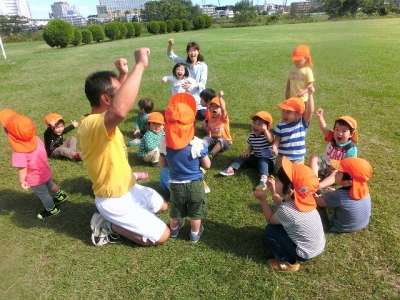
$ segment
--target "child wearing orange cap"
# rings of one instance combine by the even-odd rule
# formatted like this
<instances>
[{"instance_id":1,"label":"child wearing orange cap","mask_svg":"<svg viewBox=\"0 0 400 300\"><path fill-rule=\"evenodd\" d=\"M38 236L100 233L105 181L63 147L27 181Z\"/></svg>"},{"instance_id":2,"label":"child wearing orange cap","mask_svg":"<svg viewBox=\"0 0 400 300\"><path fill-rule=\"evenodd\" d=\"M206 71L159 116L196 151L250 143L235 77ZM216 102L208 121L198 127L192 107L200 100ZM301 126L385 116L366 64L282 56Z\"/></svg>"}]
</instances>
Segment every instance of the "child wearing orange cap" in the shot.
<instances>
[{"instance_id":1,"label":"child wearing orange cap","mask_svg":"<svg viewBox=\"0 0 400 300\"><path fill-rule=\"evenodd\" d=\"M313 172L308 166L292 163L287 157L283 157L281 166L277 173L276 179L269 178L268 186L272 194L276 208L274 211L267 202L267 193L261 190L255 190L255 196L259 200L264 215L268 223L265 234L266 240L266 245L275 258L268 261L273 270L293 272L299 270L300 266L299 261L306 261L319 255L323 252L325 245L325 238L322 224L320 216L316 208L317 207L314 195L318 187L318 179Z\"/></svg>"},{"instance_id":2,"label":"child wearing orange cap","mask_svg":"<svg viewBox=\"0 0 400 300\"><path fill-rule=\"evenodd\" d=\"M293 97L285 100L278 105L281 110L281 120L273 130L274 137L273 152L278 155L278 164L282 156L287 156L292 162L299 163L304 163L306 151L305 137L314 111L314 100L313 95L314 89L310 86L308 94L308 100L305 104L301 98Z\"/></svg>"},{"instance_id":3,"label":"child wearing orange cap","mask_svg":"<svg viewBox=\"0 0 400 300\"><path fill-rule=\"evenodd\" d=\"M321 180L319 186L320 189L328 187L335 183L335 173L332 169L330 163L331 160L341 160L347 157L357 157L357 148L356 144L358 140L357 123L355 119L349 116L342 116L336 119L335 121L333 130L328 129L324 116L324 112L322 108L319 108L316 113L318 117L320 130L324 136L327 143L326 149L324 155L320 157L314 155L311 159L310 166L316 175L320 175Z\"/></svg>"},{"instance_id":4,"label":"child wearing orange cap","mask_svg":"<svg viewBox=\"0 0 400 300\"><path fill-rule=\"evenodd\" d=\"M18 169L18 175L21 187L26 190L30 188L33 192L41 201L45 209L37 214L37 218L42 220L49 216L57 215L61 212L57 205L67 200L67 194L58 187L52 180L52 173L48 163L47 155L43 143L36 135L36 127L31 119L23 115L21 115L10 109L4 109L0 111L0 123L4 128L8 138L9 143L12 149L12 166Z\"/></svg>"},{"instance_id":5,"label":"child wearing orange cap","mask_svg":"<svg viewBox=\"0 0 400 300\"><path fill-rule=\"evenodd\" d=\"M220 152L225 151L229 149L232 143L232 138L230 134L229 121L228 112L227 114L226 105L223 96L224 95L222 91L220 91L219 96L212 99L207 105L208 109L206 115L206 120L205 120L207 136L203 140L205 144L209 150L209 158L211 159Z\"/></svg>"},{"instance_id":6,"label":"child wearing orange cap","mask_svg":"<svg viewBox=\"0 0 400 300\"><path fill-rule=\"evenodd\" d=\"M180 93L171 97L165 112L165 123L166 159L170 175L169 183L170 195L170 220L171 238L177 237L186 217L190 218L190 225L191 229L190 236L191 243L196 243L200 240L203 230L202 220L205 216L206 206L206 196L203 183L203 174L200 168L208 169L211 164L208 154L208 150L204 145L201 139L195 138L194 133L195 129L196 105L195 99L189 94L185 93Z\"/></svg>"},{"instance_id":7,"label":"child wearing orange cap","mask_svg":"<svg viewBox=\"0 0 400 300\"><path fill-rule=\"evenodd\" d=\"M81 160L80 154L77 150L77 141L75 137L71 137L64 141L63 135L78 127L78 121L73 120L69 126L65 127L65 122L60 114L56 113L49 113L44 117L44 121L47 126L47 128L44 133L44 138L45 146L48 157L64 157L73 160Z\"/></svg>"},{"instance_id":8,"label":"child wearing orange cap","mask_svg":"<svg viewBox=\"0 0 400 300\"><path fill-rule=\"evenodd\" d=\"M364 159L358 158L350 157L337 161L332 161L331 164L336 169L335 176L336 183L341 186L337 191L327 193L317 199L318 206L330 208L334 209L334 214L330 221L330 231L335 232L352 232L362 230L368 226L371 214L371 199L368 187L367 182L372 176L373 170L369 162Z\"/></svg>"},{"instance_id":9,"label":"child wearing orange cap","mask_svg":"<svg viewBox=\"0 0 400 300\"><path fill-rule=\"evenodd\" d=\"M292 56L292 60L294 65L290 71L289 74L286 87L285 98L287 99L291 97L300 97L305 103L308 99L308 94L309 88L314 87L314 78L312 68L313 67L310 49L307 45L298 45L293 51Z\"/></svg>"},{"instance_id":10,"label":"child wearing orange cap","mask_svg":"<svg viewBox=\"0 0 400 300\"><path fill-rule=\"evenodd\" d=\"M138 155L140 157L145 161L156 165L159 161L160 153L160 148L159 150L160 143L164 136L164 132L163 127L165 123L164 120L164 116L159 112L153 112L148 115L148 129L141 140L139 148Z\"/></svg>"},{"instance_id":11,"label":"child wearing orange cap","mask_svg":"<svg viewBox=\"0 0 400 300\"><path fill-rule=\"evenodd\" d=\"M273 136L271 132L272 124L272 117L267 111L260 111L252 116L252 130L249 135L247 141L248 146L245 152L244 152L237 158L224 170L220 172L221 175L226 176L233 176L238 169L245 164L257 166L260 176L260 183L257 188L265 189L268 177L273 172L274 166L274 156L272 152L272 148Z\"/></svg>"}]
</instances>

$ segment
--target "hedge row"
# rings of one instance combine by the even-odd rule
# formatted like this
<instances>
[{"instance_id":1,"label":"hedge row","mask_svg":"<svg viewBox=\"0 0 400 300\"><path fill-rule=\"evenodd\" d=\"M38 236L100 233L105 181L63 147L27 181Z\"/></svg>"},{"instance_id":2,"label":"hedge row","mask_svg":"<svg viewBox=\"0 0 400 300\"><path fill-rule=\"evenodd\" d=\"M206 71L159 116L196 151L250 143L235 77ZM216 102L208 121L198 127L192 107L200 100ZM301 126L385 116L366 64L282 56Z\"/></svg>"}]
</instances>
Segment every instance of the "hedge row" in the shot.
<instances>
[{"instance_id":1,"label":"hedge row","mask_svg":"<svg viewBox=\"0 0 400 300\"><path fill-rule=\"evenodd\" d=\"M63 48L68 46L70 44L77 46L81 44L89 44L94 41L99 42L105 41L106 37L111 40L137 37L141 35L142 31L142 26L138 23L113 22L105 24L105 26L99 25L91 25L85 28L81 28L73 27L70 23L57 19L49 22L43 32L43 38L50 47L59 47Z\"/></svg>"},{"instance_id":2,"label":"hedge row","mask_svg":"<svg viewBox=\"0 0 400 300\"><path fill-rule=\"evenodd\" d=\"M212 18L206 15L204 15L195 17L192 21L185 19L182 20L176 19L164 21L152 21L147 24L147 29L149 33L156 34L162 34L167 32L169 33L174 31L177 32L182 31L180 30L187 31L193 29L197 30L205 28L209 28L212 24Z\"/></svg>"}]
</instances>

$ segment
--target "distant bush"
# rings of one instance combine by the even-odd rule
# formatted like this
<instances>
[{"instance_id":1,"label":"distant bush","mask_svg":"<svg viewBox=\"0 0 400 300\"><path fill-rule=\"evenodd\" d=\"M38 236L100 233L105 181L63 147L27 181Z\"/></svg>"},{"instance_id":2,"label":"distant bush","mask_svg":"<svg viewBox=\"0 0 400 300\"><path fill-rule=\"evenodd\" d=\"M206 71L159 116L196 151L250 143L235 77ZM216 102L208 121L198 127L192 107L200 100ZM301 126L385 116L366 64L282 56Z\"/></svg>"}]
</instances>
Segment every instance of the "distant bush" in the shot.
<instances>
[{"instance_id":1,"label":"distant bush","mask_svg":"<svg viewBox=\"0 0 400 300\"><path fill-rule=\"evenodd\" d=\"M51 20L45 28L43 32L43 38L47 44L51 47L59 47L64 48L72 41L74 29L71 24L62 20L57 19L55 20Z\"/></svg>"},{"instance_id":2,"label":"distant bush","mask_svg":"<svg viewBox=\"0 0 400 300\"><path fill-rule=\"evenodd\" d=\"M135 27L133 23L126 23L127 32L126 36L127 38L131 38L135 36Z\"/></svg>"},{"instance_id":3,"label":"distant bush","mask_svg":"<svg viewBox=\"0 0 400 300\"><path fill-rule=\"evenodd\" d=\"M82 43L84 44L88 44L92 43L93 39L92 32L88 29L83 29L82 32Z\"/></svg>"},{"instance_id":4,"label":"distant bush","mask_svg":"<svg viewBox=\"0 0 400 300\"><path fill-rule=\"evenodd\" d=\"M74 30L73 40L72 38L71 44L74 44L72 45L77 46L81 44L82 42L82 34L80 29L76 28Z\"/></svg>"},{"instance_id":5,"label":"distant bush","mask_svg":"<svg viewBox=\"0 0 400 300\"><path fill-rule=\"evenodd\" d=\"M103 27L99 25L91 25L87 28L91 31L93 38L94 41L99 42L103 41L105 39L105 35Z\"/></svg>"},{"instance_id":6,"label":"distant bush","mask_svg":"<svg viewBox=\"0 0 400 300\"><path fill-rule=\"evenodd\" d=\"M167 31L167 26L166 22L162 21L159 21L159 33L166 33Z\"/></svg>"},{"instance_id":7,"label":"distant bush","mask_svg":"<svg viewBox=\"0 0 400 300\"><path fill-rule=\"evenodd\" d=\"M205 28L205 24L206 22L204 18L204 16L196 16L193 20L193 26L195 30L199 30L200 29Z\"/></svg>"},{"instance_id":8,"label":"distant bush","mask_svg":"<svg viewBox=\"0 0 400 300\"><path fill-rule=\"evenodd\" d=\"M125 39L127 34L127 30L128 32L125 22L118 22L119 32L118 39Z\"/></svg>"},{"instance_id":9,"label":"distant bush","mask_svg":"<svg viewBox=\"0 0 400 300\"><path fill-rule=\"evenodd\" d=\"M172 20L167 20L166 22L167 28L167 32L169 33L173 31L174 25L174 21Z\"/></svg>"},{"instance_id":10,"label":"distant bush","mask_svg":"<svg viewBox=\"0 0 400 300\"><path fill-rule=\"evenodd\" d=\"M204 21L205 21L204 25L205 24L204 28L209 28L212 24L212 19L211 17L207 15L203 15Z\"/></svg>"},{"instance_id":11,"label":"distant bush","mask_svg":"<svg viewBox=\"0 0 400 300\"><path fill-rule=\"evenodd\" d=\"M153 34L155 34L159 33L160 27L159 22L155 21L150 21L152 22L149 22L147 27L148 31L149 32Z\"/></svg>"},{"instance_id":12,"label":"distant bush","mask_svg":"<svg viewBox=\"0 0 400 300\"><path fill-rule=\"evenodd\" d=\"M142 25L140 23L134 22L133 24L135 28L135 36L138 37L141 35L142 31Z\"/></svg>"},{"instance_id":13,"label":"distant bush","mask_svg":"<svg viewBox=\"0 0 400 300\"><path fill-rule=\"evenodd\" d=\"M173 22L174 22L174 26L173 30L176 32L178 32L182 30L182 21L178 19L174 19Z\"/></svg>"},{"instance_id":14,"label":"distant bush","mask_svg":"<svg viewBox=\"0 0 400 300\"><path fill-rule=\"evenodd\" d=\"M187 31L191 29L192 27L192 22L186 19L185 19L183 20L182 21L182 29L185 31Z\"/></svg>"},{"instance_id":15,"label":"distant bush","mask_svg":"<svg viewBox=\"0 0 400 300\"><path fill-rule=\"evenodd\" d=\"M119 26L120 25L116 22L111 22L106 24L105 23L104 29L105 35L111 40L115 40L118 38L120 29Z\"/></svg>"}]
</instances>

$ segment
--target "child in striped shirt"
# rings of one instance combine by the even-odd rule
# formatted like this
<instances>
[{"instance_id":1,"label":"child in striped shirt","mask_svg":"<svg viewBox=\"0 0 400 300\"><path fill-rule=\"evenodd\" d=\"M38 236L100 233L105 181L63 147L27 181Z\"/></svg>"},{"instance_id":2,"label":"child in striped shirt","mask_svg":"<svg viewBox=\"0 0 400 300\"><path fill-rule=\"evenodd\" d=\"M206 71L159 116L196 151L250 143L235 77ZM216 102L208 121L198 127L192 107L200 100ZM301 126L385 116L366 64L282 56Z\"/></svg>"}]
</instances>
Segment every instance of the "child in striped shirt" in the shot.
<instances>
[{"instance_id":1,"label":"child in striped shirt","mask_svg":"<svg viewBox=\"0 0 400 300\"><path fill-rule=\"evenodd\" d=\"M252 118L252 130L247 139L248 147L245 152L244 152L237 158L224 170L220 172L221 175L226 176L230 176L234 175L235 171L245 164L256 165L260 175L260 183L256 189L266 189L266 183L269 175L273 172L274 166L274 156L272 152L272 148L273 136L271 132L272 122L272 117L267 111L259 111Z\"/></svg>"},{"instance_id":2,"label":"child in striped shirt","mask_svg":"<svg viewBox=\"0 0 400 300\"><path fill-rule=\"evenodd\" d=\"M282 111L282 118L281 120L272 131L274 135L273 150L274 154L278 154L278 163L282 156L287 156L289 160L295 163L304 163L305 153L306 155L305 137L314 109L314 100L313 98L314 88L309 86L308 96L308 100L305 105L304 102L301 98L293 97L285 100L281 103L279 105Z\"/></svg>"}]
</instances>

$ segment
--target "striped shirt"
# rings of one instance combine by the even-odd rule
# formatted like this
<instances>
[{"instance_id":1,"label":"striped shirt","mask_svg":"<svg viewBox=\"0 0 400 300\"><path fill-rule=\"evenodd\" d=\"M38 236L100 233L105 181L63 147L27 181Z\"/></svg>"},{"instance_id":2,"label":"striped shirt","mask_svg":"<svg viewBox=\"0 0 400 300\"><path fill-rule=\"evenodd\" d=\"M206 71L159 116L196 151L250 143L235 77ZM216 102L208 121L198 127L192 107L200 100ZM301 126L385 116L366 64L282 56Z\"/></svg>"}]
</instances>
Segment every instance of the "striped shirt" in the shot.
<instances>
[{"instance_id":1,"label":"striped shirt","mask_svg":"<svg viewBox=\"0 0 400 300\"><path fill-rule=\"evenodd\" d=\"M273 130L273 134L280 137L280 141L278 151L279 155L287 156L291 161L300 160L304 160L306 152L305 139L306 134L309 124L305 122L303 118L298 121L290 123L280 122Z\"/></svg>"},{"instance_id":2,"label":"striped shirt","mask_svg":"<svg viewBox=\"0 0 400 300\"><path fill-rule=\"evenodd\" d=\"M323 252L325 245L325 238L322 224L320 216L316 209L308 212L300 212L295 206L293 201L285 201L277 208L276 215L278 220L282 225L290 238L297 246L296 251L297 255L305 259L310 259L317 256Z\"/></svg>"},{"instance_id":3,"label":"striped shirt","mask_svg":"<svg viewBox=\"0 0 400 300\"><path fill-rule=\"evenodd\" d=\"M251 132L248 137L247 142L250 146L255 157L272 158L272 145L268 142L266 136L262 135L257 136L254 132Z\"/></svg>"}]
</instances>

